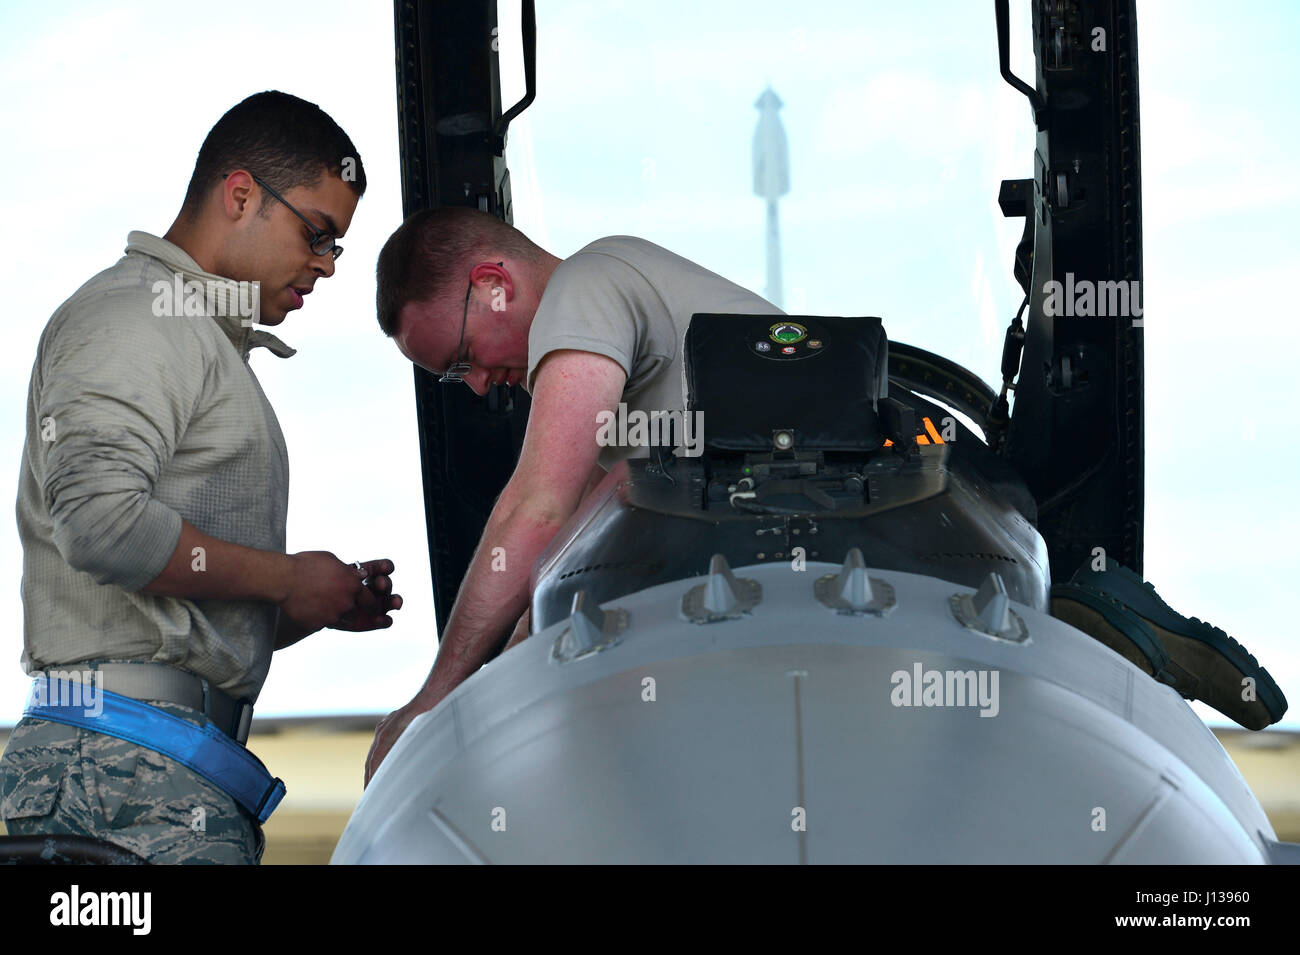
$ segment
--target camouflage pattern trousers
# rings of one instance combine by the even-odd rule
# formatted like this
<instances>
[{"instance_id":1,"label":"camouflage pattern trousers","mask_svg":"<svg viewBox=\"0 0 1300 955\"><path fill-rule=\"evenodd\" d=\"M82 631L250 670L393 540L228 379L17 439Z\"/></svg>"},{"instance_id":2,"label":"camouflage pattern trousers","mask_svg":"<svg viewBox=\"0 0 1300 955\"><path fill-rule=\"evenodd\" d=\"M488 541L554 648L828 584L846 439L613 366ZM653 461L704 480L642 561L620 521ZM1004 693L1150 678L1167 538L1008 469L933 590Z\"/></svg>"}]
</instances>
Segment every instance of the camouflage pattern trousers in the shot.
<instances>
[{"instance_id":1,"label":"camouflage pattern trousers","mask_svg":"<svg viewBox=\"0 0 1300 955\"><path fill-rule=\"evenodd\" d=\"M156 864L259 864L265 844L261 826L233 798L201 776L165 755L120 738L44 720L25 718L14 728L0 762L0 811L10 835L81 835L112 843ZM206 718L191 709L166 702L153 705L200 725Z\"/></svg>"}]
</instances>

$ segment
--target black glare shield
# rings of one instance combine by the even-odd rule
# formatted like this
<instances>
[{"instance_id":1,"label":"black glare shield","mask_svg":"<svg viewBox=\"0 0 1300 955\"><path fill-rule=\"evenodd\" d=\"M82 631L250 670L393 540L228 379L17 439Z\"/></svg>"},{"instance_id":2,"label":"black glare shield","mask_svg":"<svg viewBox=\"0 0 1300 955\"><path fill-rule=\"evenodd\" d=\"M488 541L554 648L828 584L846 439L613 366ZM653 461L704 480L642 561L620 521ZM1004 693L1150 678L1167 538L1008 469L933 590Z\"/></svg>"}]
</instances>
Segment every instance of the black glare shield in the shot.
<instances>
[{"instance_id":1,"label":"black glare shield","mask_svg":"<svg viewBox=\"0 0 1300 955\"><path fill-rule=\"evenodd\" d=\"M877 417L877 400L887 394L888 341L879 317L829 317L696 313L691 320L684 341L684 367L688 412L701 412L704 450L719 452L765 452L774 450L868 452L881 447L884 439Z\"/></svg>"}]
</instances>

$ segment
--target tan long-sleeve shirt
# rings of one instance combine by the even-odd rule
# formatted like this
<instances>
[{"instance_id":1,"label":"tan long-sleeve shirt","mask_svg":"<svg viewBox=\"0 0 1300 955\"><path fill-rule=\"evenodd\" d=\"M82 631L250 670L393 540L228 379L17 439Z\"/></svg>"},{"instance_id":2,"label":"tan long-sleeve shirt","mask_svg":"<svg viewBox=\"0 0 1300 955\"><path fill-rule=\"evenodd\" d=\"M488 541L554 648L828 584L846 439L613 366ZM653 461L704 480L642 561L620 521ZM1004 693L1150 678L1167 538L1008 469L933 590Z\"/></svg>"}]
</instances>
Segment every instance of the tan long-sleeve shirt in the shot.
<instances>
[{"instance_id":1,"label":"tan long-sleeve shirt","mask_svg":"<svg viewBox=\"0 0 1300 955\"><path fill-rule=\"evenodd\" d=\"M279 608L264 601L166 598L138 592L161 573L179 542L182 518L207 535L257 549L284 552L288 494L288 456L277 419L248 362L250 349L263 345L282 358L295 352L271 334L246 326L232 305L194 309L197 299L176 300L183 282L221 283L230 281L205 273L182 248L138 230L129 234L125 257L90 280L57 309L42 334L31 377L17 508L18 531L23 548L24 668L27 672L99 659L135 659L167 663L206 678L233 696L256 699L269 669Z\"/></svg>"}]
</instances>

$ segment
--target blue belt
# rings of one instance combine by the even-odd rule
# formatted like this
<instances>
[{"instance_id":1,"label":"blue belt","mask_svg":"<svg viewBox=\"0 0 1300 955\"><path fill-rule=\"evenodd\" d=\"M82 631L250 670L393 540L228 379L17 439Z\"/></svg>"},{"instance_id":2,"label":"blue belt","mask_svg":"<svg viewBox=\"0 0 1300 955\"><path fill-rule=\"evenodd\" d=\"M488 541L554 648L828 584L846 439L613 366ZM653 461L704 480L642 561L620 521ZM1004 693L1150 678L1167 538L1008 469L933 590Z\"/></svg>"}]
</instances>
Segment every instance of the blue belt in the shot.
<instances>
[{"instance_id":1,"label":"blue belt","mask_svg":"<svg viewBox=\"0 0 1300 955\"><path fill-rule=\"evenodd\" d=\"M43 676L36 678L24 716L77 727L134 742L167 756L204 777L228 794L263 824L285 796L286 787L280 779L274 778L256 756L211 724L196 725L149 704L102 689L98 690L103 710L96 715L86 715L83 707L42 703L41 699L57 701L72 699L63 682Z\"/></svg>"}]
</instances>

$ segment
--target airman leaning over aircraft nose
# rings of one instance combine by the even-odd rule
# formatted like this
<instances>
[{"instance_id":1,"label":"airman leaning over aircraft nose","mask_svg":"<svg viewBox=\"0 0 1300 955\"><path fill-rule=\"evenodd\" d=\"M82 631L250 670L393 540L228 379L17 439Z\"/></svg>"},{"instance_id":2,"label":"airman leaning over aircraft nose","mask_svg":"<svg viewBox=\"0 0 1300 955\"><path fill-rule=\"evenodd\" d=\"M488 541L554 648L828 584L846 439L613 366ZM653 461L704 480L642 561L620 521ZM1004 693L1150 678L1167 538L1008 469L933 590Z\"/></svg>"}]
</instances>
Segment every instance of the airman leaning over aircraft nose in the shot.
<instances>
[{"instance_id":1,"label":"airman leaning over aircraft nose","mask_svg":"<svg viewBox=\"0 0 1300 955\"><path fill-rule=\"evenodd\" d=\"M0 810L10 835L77 834L109 842L152 862L257 863L264 848L261 826L286 790L243 745L273 653L324 627L356 631L386 628L402 602L392 591L393 562L382 559L349 565L325 550L286 555L287 454L276 416L255 378L248 355L260 345L284 359L295 351L252 323L279 325L334 268L366 179L358 153L347 135L317 105L273 90L251 96L228 111L207 135L181 210L164 238L132 231L123 260L86 283L54 313L45 330L31 381L17 517L24 554L24 669L36 678L27 710L0 759ZM205 729L209 755L215 725L221 773L193 745Z\"/></svg>"},{"instance_id":2,"label":"airman leaning over aircraft nose","mask_svg":"<svg viewBox=\"0 0 1300 955\"><path fill-rule=\"evenodd\" d=\"M494 384L519 384L531 393L532 405L519 461L490 516L451 613L430 674L415 698L380 721L364 772L367 783L415 715L433 708L498 650L528 636L529 572L540 553L617 459L649 454L648 442L609 441L610 420L684 412L682 340L693 313L785 314L776 306L700 266L647 241L625 235L598 239L563 261L539 247L523 233L488 213L464 207L444 207L415 213L388 239L376 266L378 323L407 359L449 382L463 382L481 396ZM1270 677L1246 654L1230 668L1226 642L1198 639L1199 630L1179 641L1180 689L1256 729L1278 719L1286 707ZM1066 620L1122 654L1129 640L1100 618L1068 611L1074 604L1058 598L1053 604ZM1243 676L1259 681L1262 703L1244 707L1224 704L1227 683Z\"/></svg>"},{"instance_id":3,"label":"airman leaning over aircraft nose","mask_svg":"<svg viewBox=\"0 0 1300 955\"><path fill-rule=\"evenodd\" d=\"M527 431L517 468L493 510L453 608L431 673L416 698L381 722L366 766L367 782L414 715L432 708L508 640L512 644L527 635L528 578L533 562L614 463L623 458L649 455L652 446L692 440L690 429L676 435L611 428L609 422L641 415L651 419L684 411L681 343L692 314L701 311L785 314L775 305L703 267L645 240L624 235L597 239L564 261L540 248L521 232L490 214L467 208L449 207L415 213L393 234L379 255L377 305L379 324L409 360L451 382L463 382L481 396L493 384L519 384L533 396Z\"/></svg>"}]
</instances>

